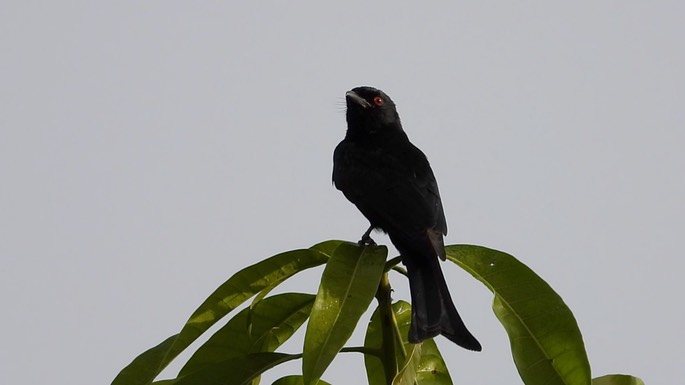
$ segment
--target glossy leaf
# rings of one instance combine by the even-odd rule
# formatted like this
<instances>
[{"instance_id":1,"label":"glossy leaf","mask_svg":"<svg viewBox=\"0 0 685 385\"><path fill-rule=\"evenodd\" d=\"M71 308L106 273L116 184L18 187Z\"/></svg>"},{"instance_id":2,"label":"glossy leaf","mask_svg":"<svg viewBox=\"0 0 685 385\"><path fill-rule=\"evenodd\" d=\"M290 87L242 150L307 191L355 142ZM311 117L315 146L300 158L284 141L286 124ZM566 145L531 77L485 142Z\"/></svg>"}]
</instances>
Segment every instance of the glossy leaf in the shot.
<instances>
[{"instance_id":1,"label":"glossy leaf","mask_svg":"<svg viewBox=\"0 0 685 385\"><path fill-rule=\"evenodd\" d=\"M310 294L294 293L285 293L266 298L252 309L248 308L244 309L240 312L206 341L193 355L181 370L178 376L183 376L200 369L205 366L237 356L260 352L272 352L294 334L304 321L308 318L315 296ZM252 316L248 317L251 311Z\"/></svg>"},{"instance_id":2,"label":"glossy leaf","mask_svg":"<svg viewBox=\"0 0 685 385\"><path fill-rule=\"evenodd\" d=\"M248 267L235 274L210 295L191 316L180 332L135 358L128 366L123 369L113 381L111 385L146 385L151 383L154 379L175 357L192 343L205 331L224 316L255 294L267 287L273 286L301 271L326 263L330 256L318 250L325 250L334 249L341 241L329 241L313 246L317 249L305 249L291 251L279 254Z\"/></svg>"},{"instance_id":3,"label":"glossy leaf","mask_svg":"<svg viewBox=\"0 0 685 385\"><path fill-rule=\"evenodd\" d=\"M333 255L338 247L344 244L350 243L345 241L339 240L329 240L322 242L318 243L310 247L309 249L320 252L325 255L329 256L329 257Z\"/></svg>"},{"instance_id":4,"label":"glossy leaf","mask_svg":"<svg viewBox=\"0 0 685 385\"><path fill-rule=\"evenodd\" d=\"M643 381L639 378L628 375L613 374L599 377L592 380L592 385L645 385Z\"/></svg>"},{"instance_id":5,"label":"glossy leaf","mask_svg":"<svg viewBox=\"0 0 685 385\"><path fill-rule=\"evenodd\" d=\"M292 376L287 376L279 379L275 381L272 385L304 385L304 380L303 376L297 375L290 375ZM322 380L319 380L317 384L318 385L330 385L329 383Z\"/></svg>"},{"instance_id":6,"label":"glossy leaf","mask_svg":"<svg viewBox=\"0 0 685 385\"><path fill-rule=\"evenodd\" d=\"M391 383L394 385L414 385L417 379L417 373L419 364L421 357L421 349L422 343L417 344L412 344L411 348L407 352L407 357L405 363L400 368L396 376Z\"/></svg>"},{"instance_id":7,"label":"glossy leaf","mask_svg":"<svg viewBox=\"0 0 685 385\"><path fill-rule=\"evenodd\" d=\"M543 280L530 269L511 255L484 247L467 245L446 246L447 258L458 264L487 286L495 295L493 306L494 312L508 333L515 363L522 379L528 385L590 385L590 368L581 334L574 316L558 294Z\"/></svg>"},{"instance_id":8,"label":"glossy leaf","mask_svg":"<svg viewBox=\"0 0 685 385\"><path fill-rule=\"evenodd\" d=\"M453 383L445 363L434 340L433 339L422 342L421 356L418 367L416 376L418 384L423 385L452 385Z\"/></svg>"},{"instance_id":9,"label":"glossy leaf","mask_svg":"<svg viewBox=\"0 0 685 385\"><path fill-rule=\"evenodd\" d=\"M430 339L422 343L420 358L416 375L417 383L421 385L452 385L453 383L446 365L434 340ZM404 301L397 301L392 306L401 339L407 352L411 351L413 345L406 340L411 322L411 305ZM368 381L369 385L386 385L381 359L373 355L365 354L364 358ZM379 349L382 342L381 322L378 309L376 309L369 324L365 338L364 347L370 349Z\"/></svg>"},{"instance_id":10,"label":"glossy leaf","mask_svg":"<svg viewBox=\"0 0 685 385\"><path fill-rule=\"evenodd\" d=\"M402 348L397 345L397 341L401 339L394 327L392 319L383 319L383 313L379 305L374 311L368 324L364 342L364 349L378 353L376 354L364 354L364 360L368 382L369 385L386 385L386 370L396 372L404 360L406 353L401 351ZM404 306L405 302L398 302L392 305L393 317L398 318L398 311L401 311ZM392 338L391 344L388 348L384 348L384 331L388 338ZM388 368L387 370L383 362L387 362ZM398 322L396 318L394 322Z\"/></svg>"},{"instance_id":11,"label":"glossy leaf","mask_svg":"<svg viewBox=\"0 0 685 385\"><path fill-rule=\"evenodd\" d=\"M159 365L167 360L167 356L178 339L179 333L166 339L165 341L141 354L119 373L112 383L112 385L139 384L150 384L163 368Z\"/></svg>"},{"instance_id":12,"label":"glossy leaf","mask_svg":"<svg viewBox=\"0 0 685 385\"><path fill-rule=\"evenodd\" d=\"M280 353L254 353L235 357L203 367L199 370L178 378L174 385L247 385L251 384L253 379L259 376L265 371L285 362L300 358L302 355L295 355Z\"/></svg>"},{"instance_id":13,"label":"glossy leaf","mask_svg":"<svg viewBox=\"0 0 685 385\"><path fill-rule=\"evenodd\" d=\"M338 240L330 240L316 244L309 249L311 250L318 251L330 257L334 252L337 247L345 241ZM267 287L262 290L255 296L251 305L250 304L251 309L270 293L273 289L277 287L281 282L275 282L275 283Z\"/></svg>"},{"instance_id":14,"label":"glossy leaf","mask_svg":"<svg viewBox=\"0 0 685 385\"><path fill-rule=\"evenodd\" d=\"M367 309L374 296L384 268L387 251L386 247L365 246L349 243L343 243L336 248L323 273L318 293L312 310L305 337L303 363L303 373L306 384L314 384L320 377L351 335L361 316Z\"/></svg>"},{"instance_id":15,"label":"glossy leaf","mask_svg":"<svg viewBox=\"0 0 685 385\"><path fill-rule=\"evenodd\" d=\"M313 294L295 293L286 293L269 297L256 306L252 311L252 321L249 335L253 345L249 352L266 351L273 351L290 338L309 317L315 298Z\"/></svg>"}]
</instances>

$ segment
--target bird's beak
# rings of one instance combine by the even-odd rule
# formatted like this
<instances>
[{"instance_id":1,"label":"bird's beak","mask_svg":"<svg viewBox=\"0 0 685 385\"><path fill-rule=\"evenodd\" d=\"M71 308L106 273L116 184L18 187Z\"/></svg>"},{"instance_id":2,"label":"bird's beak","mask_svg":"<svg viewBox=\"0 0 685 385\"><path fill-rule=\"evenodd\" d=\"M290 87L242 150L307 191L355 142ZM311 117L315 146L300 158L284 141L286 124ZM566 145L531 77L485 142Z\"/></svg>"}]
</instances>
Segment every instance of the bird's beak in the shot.
<instances>
[{"instance_id":1,"label":"bird's beak","mask_svg":"<svg viewBox=\"0 0 685 385\"><path fill-rule=\"evenodd\" d=\"M354 92L352 91L348 91L345 95L349 102L349 100L351 100L360 105L361 107L366 108L371 107L371 104L363 98L358 95Z\"/></svg>"}]
</instances>

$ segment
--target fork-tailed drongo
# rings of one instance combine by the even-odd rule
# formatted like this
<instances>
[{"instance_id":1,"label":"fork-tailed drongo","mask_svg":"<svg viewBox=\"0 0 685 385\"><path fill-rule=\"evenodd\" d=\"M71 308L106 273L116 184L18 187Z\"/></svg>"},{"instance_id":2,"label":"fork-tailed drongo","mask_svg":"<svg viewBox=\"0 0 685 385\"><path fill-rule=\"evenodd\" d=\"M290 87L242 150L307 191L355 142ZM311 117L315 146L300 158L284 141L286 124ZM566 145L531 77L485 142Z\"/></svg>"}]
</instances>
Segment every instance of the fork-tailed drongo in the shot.
<instances>
[{"instance_id":1,"label":"fork-tailed drongo","mask_svg":"<svg viewBox=\"0 0 685 385\"><path fill-rule=\"evenodd\" d=\"M346 115L348 128L344 140L335 148L334 157L333 182L370 222L370 228L363 235L360 243L373 244L369 234L374 228L386 232L400 254L409 276L412 307L412 319L408 339L413 344L441 334L466 349L481 351L481 345L466 328L453 303L437 258L445 260L443 237L448 231L437 183L426 156L410 142L402 127L394 102L383 91L370 87L358 87L346 93Z\"/></svg>"}]
</instances>

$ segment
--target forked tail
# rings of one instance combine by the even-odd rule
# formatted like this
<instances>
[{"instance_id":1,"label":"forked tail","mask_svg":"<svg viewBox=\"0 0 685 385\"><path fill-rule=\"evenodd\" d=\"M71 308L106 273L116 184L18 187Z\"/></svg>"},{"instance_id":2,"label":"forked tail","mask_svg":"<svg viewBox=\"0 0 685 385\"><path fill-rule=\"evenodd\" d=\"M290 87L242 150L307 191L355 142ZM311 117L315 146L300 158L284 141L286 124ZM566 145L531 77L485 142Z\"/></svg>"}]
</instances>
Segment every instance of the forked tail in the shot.
<instances>
[{"instance_id":1,"label":"forked tail","mask_svg":"<svg viewBox=\"0 0 685 385\"><path fill-rule=\"evenodd\" d=\"M458 345L469 350L480 351L481 345L466 327L457 311L451 297L437 258L433 256L428 258L422 257L408 257L403 255L403 262L406 266L408 271L412 304L412 319L408 339L412 343L417 343L441 334Z\"/></svg>"}]
</instances>

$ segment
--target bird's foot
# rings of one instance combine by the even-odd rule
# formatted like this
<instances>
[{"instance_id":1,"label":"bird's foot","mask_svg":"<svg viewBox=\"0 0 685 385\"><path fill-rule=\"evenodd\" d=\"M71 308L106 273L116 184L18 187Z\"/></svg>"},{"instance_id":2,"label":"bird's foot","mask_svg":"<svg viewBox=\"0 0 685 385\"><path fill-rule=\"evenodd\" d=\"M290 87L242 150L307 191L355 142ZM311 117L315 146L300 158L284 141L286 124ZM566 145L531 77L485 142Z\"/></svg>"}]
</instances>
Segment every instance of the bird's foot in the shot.
<instances>
[{"instance_id":1,"label":"bird's foot","mask_svg":"<svg viewBox=\"0 0 685 385\"><path fill-rule=\"evenodd\" d=\"M376 242L370 237L368 233L366 234L364 234L360 240L358 242L359 245L362 246L377 246Z\"/></svg>"},{"instance_id":2,"label":"bird's foot","mask_svg":"<svg viewBox=\"0 0 685 385\"><path fill-rule=\"evenodd\" d=\"M377 245L374 240L370 237L370 233L372 232L374 228L372 224L362 236L358 243L361 246L375 246Z\"/></svg>"}]
</instances>

